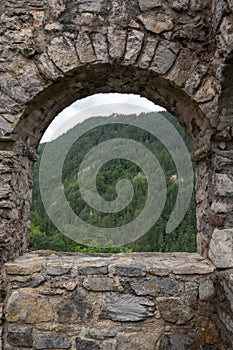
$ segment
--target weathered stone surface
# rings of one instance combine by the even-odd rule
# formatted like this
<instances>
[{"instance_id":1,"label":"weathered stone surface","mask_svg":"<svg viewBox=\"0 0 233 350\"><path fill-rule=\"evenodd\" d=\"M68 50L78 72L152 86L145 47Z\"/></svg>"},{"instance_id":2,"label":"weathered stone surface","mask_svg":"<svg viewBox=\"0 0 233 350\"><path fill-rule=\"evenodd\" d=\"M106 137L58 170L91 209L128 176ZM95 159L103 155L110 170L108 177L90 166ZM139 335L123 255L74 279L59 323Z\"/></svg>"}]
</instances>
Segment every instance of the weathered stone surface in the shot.
<instances>
[{"instance_id":1,"label":"weathered stone surface","mask_svg":"<svg viewBox=\"0 0 233 350\"><path fill-rule=\"evenodd\" d=\"M148 317L153 316L153 311L154 303L145 298L141 297L136 297L132 295L126 294L117 294L111 293L113 294L107 294L106 299L102 306L101 317L103 318L110 319L114 321L129 322L129 321L134 322L138 321L143 320Z\"/></svg>"},{"instance_id":2,"label":"weathered stone surface","mask_svg":"<svg viewBox=\"0 0 233 350\"><path fill-rule=\"evenodd\" d=\"M108 273L108 269L107 265L100 265L99 267L97 263L96 265L92 265L81 268L78 270L78 274L81 275L106 275Z\"/></svg>"},{"instance_id":3,"label":"weathered stone surface","mask_svg":"<svg viewBox=\"0 0 233 350\"><path fill-rule=\"evenodd\" d=\"M79 0L78 4L80 12L92 12L96 13L101 12L102 9L105 2L104 0Z\"/></svg>"},{"instance_id":4,"label":"weathered stone surface","mask_svg":"<svg viewBox=\"0 0 233 350\"><path fill-rule=\"evenodd\" d=\"M115 274L120 276L135 277L142 277L146 275L146 271L142 268L144 267L138 265L138 264L129 263L127 264L114 264L109 266L109 269L110 273Z\"/></svg>"},{"instance_id":5,"label":"weathered stone surface","mask_svg":"<svg viewBox=\"0 0 233 350\"><path fill-rule=\"evenodd\" d=\"M19 104L11 99L2 92L0 92L0 113L3 114L7 114L14 115L18 113L21 109ZM3 131L5 130L6 126L3 126ZM4 133L1 134L4 135Z\"/></svg>"},{"instance_id":6,"label":"weathered stone surface","mask_svg":"<svg viewBox=\"0 0 233 350\"><path fill-rule=\"evenodd\" d=\"M71 346L71 344L67 337L60 335L61 334L52 333L47 336L43 337L39 337L36 341L35 345L35 349L39 350L44 349L69 349Z\"/></svg>"},{"instance_id":7,"label":"weathered stone surface","mask_svg":"<svg viewBox=\"0 0 233 350\"><path fill-rule=\"evenodd\" d=\"M88 35L84 32L85 33L81 32L78 35L76 42L76 47L79 58L81 62L82 63L86 62L91 63L89 62L94 62L96 59L93 47L90 39Z\"/></svg>"},{"instance_id":8,"label":"weathered stone surface","mask_svg":"<svg viewBox=\"0 0 233 350\"><path fill-rule=\"evenodd\" d=\"M173 297L159 297L155 300L157 301L157 305L163 319L168 322L175 323L179 325L184 324L191 320L194 316L193 312L189 305L185 305L185 302L179 298Z\"/></svg>"},{"instance_id":9,"label":"weathered stone surface","mask_svg":"<svg viewBox=\"0 0 233 350\"><path fill-rule=\"evenodd\" d=\"M190 1L191 0L174 0L172 3L172 8L176 11L180 12L183 11L187 11L189 9Z\"/></svg>"},{"instance_id":10,"label":"weathered stone surface","mask_svg":"<svg viewBox=\"0 0 233 350\"><path fill-rule=\"evenodd\" d=\"M71 270L72 266L71 264L67 263L60 264L59 261L54 261L56 262L48 262L46 266L47 271L49 275L59 276L62 275L66 274Z\"/></svg>"},{"instance_id":11,"label":"weathered stone surface","mask_svg":"<svg viewBox=\"0 0 233 350\"><path fill-rule=\"evenodd\" d=\"M7 338L7 342L12 346L15 348L19 348L17 347L24 348L31 348L33 347L32 328L30 325L29 327L23 326L25 327L19 326L14 326L16 327L11 327L8 331Z\"/></svg>"},{"instance_id":12,"label":"weathered stone surface","mask_svg":"<svg viewBox=\"0 0 233 350\"><path fill-rule=\"evenodd\" d=\"M206 344L215 345L217 350L221 341L216 322L211 320L214 310L214 301L218 294L213 288L213 282L222 286L221 294L224 303L216 303L227 316L225 322L230 330L230 312L233 289L231 273L223 270L217 282L216 273L212 264L197 254L179 253L164 254L160 253L103 254L73 254L41 252L27 254L11 263L7 263L6 274L8 289L5 308L6 312L5 321L7 326L6 341L7 349L22 348L20 344L32 341L35 349L69 349L75 346L78 349L104 349L108 350L135 349L141 350L143 346L152 350L161 345L185 347L186 338L182 334L186 332L188 337L195 340L193 348ZM197 331L200 324L204 325L201 332ZM180 274L173 274L177 268ZM1 307L0 309L0 325L1 323ZM193 332L194 326L198 333ZM153 271L158 275L151 275ZM36 285L33 279L38 280ZM189 274L191 269L193 274ZM109 293L109 289L114 291Z\"/></svg>"},{"instance_id":13,"label":"weathered stone surface","mask_svg":"<svg viewBox=\"0 0 233 350\"><path fill-rule=\"evenodd\" d=\"M117 338L117 350L119 349L130 350L134 349L135 350L141 350L145 348L145 345L147 350L154 350L157 343L159 339L161 334L161 330L159 325L157 323L152 333L138 332L135 333L137 334L133 334L121 333Z\"/></svg>"},{"instance_id":14,"label":"weathered stone surface","mask_svg":"<svg viewBox=\"0 0 233 350\"><path fill-rule=\"evenodd\" d=\"M90 278L85 278L83 282L83 286L88 290L97 291L122 291L123 289L122 285L120 283L118 278L117 277L113 278L103 277L92 277L94 278L88 277Z\"/></svg>"},{"instance_id":15,"label":"weathered stone surface","mask_svg":"<svg viewBox=\"0 0 233 350\"><path fill-rule=\"evenodd\" d=\"M171 18L167 16L165 16L161 14L156 15L154 14L144 14L146 15L141 14L136 17L143 23L143 24L147 30L157 34L167 31L172 30L174 27L174 25Z\"/></svg>"},{"instance_id":16,"label":"weathered stone surface","mask_svg":"<svg viewBox=\"0 0 233 350\"><path fill-rule=\"evenodd\" d=\"M199 262L194 265L191 263L184 263L180 265L173 268L172 272L175 274L179 274L184 275L184 274L188 275L201 274L207 274L211 273L215 270L215 266L210 263Z\"/></svg>"},{"instance_id":17,"label":"weathered stone surface","mask_svg":"<svg viewBox=\"0 0 233 350\"><path fill-rule=\"evenodd\" d=\"M65 1L63 0L59 1L55 0L49 0L48 2L49 10L50 14L55 18L57 18L64 12L66 7L65 5Z\"/></svg>"},{"instance_id":18,"label":"weathered stone surface","mask_svg":"<svg viewBox=\"0 0 233 350\"><path fill-rule=\"evenodd\" d=\"M207 102L212 101L218 92L218 85L217 85L215 80L211 79L207 79L209 80L206 80L202 87L199 89L195 96L195 98L199 103L203 103Z\"/></svg>"},{"instance_id":19,"label":"weathered stone surface","mask_svg":"<svg viewBox=\"0 0 233 350\"><path fill-rule=\"evenodd\" d=\"M54 80L60 76L60 73L56 67L51 60L50 60L48 55L44 53L43 54L37 55L35 58L38 69L41 75L46 78L50 80Z\"/></svg>"},{"instance_id":20,"label":"weathered stone surface","mask_svg":"<svg viewBox=\"0 0 233 350\"><path fill-rule=\"evenodd\" d=\"M215 294L215 290L214 285L212 280L203 280L200 282L199 291L199 297L200 301L207 301L211 300L214 296Z\"/></svg>"},{"instance_id":21,"label":"weathered stone surface","mask_svg":"<svg viewBox=\"0 0 233 350\"><path fill-rule=\"evenodd\" d=\"M162 1L160 0L139 0L139 4L141 11L145 11L150 10L154 8L162 6Z\"/></svg>"},{"instance_id":22,"label":"weathered stone surface","mask_svg":"<svg viewBox=\"0 0 233 350\"><path fill-rule=\"evenodd\" d=\"M220 307L218 309L218 315L220 319L228 330L232 333L231 334L233 333L233 321L232 314L229 313L224 311L225 310Z\"/></svg>"},{"instance_id":23,"label":"weathered stone surface","mask_svg":"<svg viewBox=\"0 0 233 350\"><path fill-rule=\"evenodd\" d=\"M119 60L123 58L126 46L126 41L127 35L126 31L118 28L109 28L108 33L109 50L109 54L112 59Z\"/></svg>"},{"instance_id":24,"label":"weathered stone surface","mask_svg":"<svg viewBox=\"0 0 233 350\"><path fill-rule=\"evenodd\" d=\"M57 311L58 319L59 323L66 324L74 324L79 323L77 324L85 323L89 322L92 316L93 310L93 308L89 300L88 300L86 292L82 290L76 290L71 294L64 298L62 304L58 306Z\"/></svg>"},{"instance_id":25,"label":"weathered stone surface","mask_svg":"<svg viewBox=\"0 0 233 350\"><path fill-rule=\"evenodd\" d=\"M136 30L132 30L128 35L127 44L126 46L125 61L130 63L131 64L135 63L140 53L143 42L144 34L140 31Z\"/></svg>"},{"instance_id":26,"label":"weathered stone surface","mask_svg":"<svg viewBox=\"0 0 233 350\"><path fill-rule=\"evenodd\" d=\"M5 136L3 135L10 134L12 132L12 128L10 126L5 120L0 117L0 136Z\"/></svg>"},{"instance_id":27,"label":"weathered stone surface","mask_svg":"<svg viewBox=\"0 0 233 350\"><path fill-rule=\"evenodd\" d=\"M90 340L78 338L76 340L76 346L78 350L99 350L100 348L100 347L97 342Z\"/></svg>"},{"instance_id":28,"label":"weathered stone surface","mask_svg":"<svg viewBox=\"0 0 233 350\"><path fill-rule=\"evenodd\" d=\"M197 65L197 66L191 76L191 78L190 76L186 82L185 87L185 88L188 93L193 94L196 88L197 89L200 84L203 77L206 73L208 69L209 68L205 65L201 64L199 65Z\"/></svg>"},{"instance_id":29,"label":"weathered stone surface","mask_svg":"<svg viewBox=\"0 0 233 350\"><path fill-rule=\"evenodd\" d=\"M190 306L193 308L195 308L197 304L197 300L199 292L199 286L197 282L195 281L189 281L185 283L185 298Z\"/></svg>"},{"instance_id":30,"label":"weathered stone surface","mask_svg":"<svg viewBox=\"0 0 233 350\"><path fill-rule=\"evenodd\" d=\"M77 66L78 64L78 60L74 44L69 38L65 37L57 37L53 39L52 40L48 46L48 54L50 58L53 62L61 71L65 72Z\"/></svg>"},{"instance_id":31,"label":"weathered stone surface","mask_svg":"<svg viewBox=\"0 0 233 350\"><path fill-rule=\"evenodd\" d=\"M160 343L159 350L182 350L191 349L190 347L193 343L193 339L186 334L185 333L181 333L175 332L176 333L166 334L162 337L161 345Z\"/></svg>"},{"instance_id":32,"label":"weathered stone surface","mask_svg":"<svg viewBox=\"0 0 233 350\"><path fill-rule=\"evenodd\" d=\"M99 340L103 340L108 338L112 338L116 336L118 332L117 329L118 328L93 328L89 330L89 336L93 337L94 338Z\"/></svg>"},{"instance_id":33,"label":"weathered stone surface","mask_svg":"<svg viewBox=\"0 0 233 350\"><path fill-rule=\"evenodd\" d=\"M211 210L215 213L220 214L224 213L223 214L232 212L233 208L233 204L232 202L228 202L220 200L214 200L211 205Z\"/></svg>"},{"instance_id":34,"label":"weathered stone surface","mask_svg":"<svg viewBox=\"0 0 233 350\"><path fill-rule=\"evenodd\" d=\"M216 184L215 182L216 194L223 197L232 196L233 196L233 179L231 175L225 174L217 174L216 173L215 178Z\"/></svg>"},{"instance_id":35,"label":"weathered stone surface","mask_svg":"<svg viewBox=\"0 0 233 350\"><path fill-rule=\"evenodd\" d=\"M141 55L139 59L139 67L142 68L148 68L154 56L155 50L157 46L158 42L158 39L153 37L147 37L145 40L144 49L143 47Z\"/></svg>"},{"instance_id":36,"label":"weathered stone surface","mask_svg":"<svg viewBox=\"0 0 233 350\"><path fill-rule=\"evenodd\" d=\"M220 230L216 228L214 231L210 244L210 247L209 256L211 260L217 267L222 268L232 268L233 266L233 229L224 229Z\"/></svg>"},{"instance_id":37,"label":"weathered stone surface","mask_svg":"<svg viewBox=\"0 0 233 350\"><path fill-rule=\"evenodd\" d=\"M228 6L227 5L227 1L225 0L215 0L214 2L213 15L213 19L212 21L214 30L217 30L218 27L221 22L223 15L226 11Z\"/></svg>"},{"instance_id":38,"label":"weathered stone surface","mask_svg":"<svg viewBox=\"0 0 233 350\"><path fill-rule=\"evenodd\" d=\"M160 44L159 45L156 51L151 67L152 70L159 74L163 74L167 73L174 63L178 54L180 50L180 46L174 43L171 44L169 41L165 41Z\"/></svg>"},{"instance_id":39,"label":"weathered stone surface","mask_svg":"<svg viewBox=\"0 0 233 350\"><path fill-rule=\"evenodd\" d=\"M164 277L165 277L169 275L169 270L165 268L152 268L151 270L150 268L150 272L149 270L150 274L157 276Z\"/></svg>"},{"instance_id":40,"label":"weathered stone surface","mask_svg":"<svg viewBox=\"0 0 233 350\"><path fill-rule=\"evenodd\" d=\"M14 100L19 103L25 103L29 101L30 99L30 95L23 87L19 85L18 81L12 76L9 74L4 74L6 75L2 75L0 79L0 83L1 91L5 92L9 96Z\"/></svg>"},{"instance_id":41,"label":"weathered stone surface","mask_svg":"<svg viewBox=\"0 0 233 350\"><path fill-rule=\"evenodd\" d=\"M227 53L228 55L231 51L232 44L233 42L233 38L232 29L233 23L232 16L228 16L223 19L220 26L220 32L221 34L217 36L217 43L218 49L221 54Z\"/></svg>"},{"instance_id":42,"label":"weathered stone surface","mask_svg":"<svg viewBox=\"0 0 233 350\"><path fill-rule=\"evenodd\" d=\"M41 135L57 113L74 100L99 92L133 92L144 96L166 108L177 116L192 141L196 163L197 189L198 251L206 258L210 252L221 268L232 266L232 238L230 233L233 224L232 187L233 158L232 95L232 53L233 33L232 0L173 0L169 1L151 0L114 1L94 0L67 1L63 0L9 0L0 2L0 60L1 64L0 81L0 133L1 138L0 167L1 171L0 182L0 263L13 258L27 249L29 242L27 232L30 214L31 172L32 163ZM112 256L107 261L107 270L94 263L94 257L81 257L82 262L71 263L71 270L53 266L54 275L44 268L30 262L28 266L22 261L7 267L7 296L4 307L0 306L0 310L10 310L11 315L1 317L0 338L4 327L4 338L6 350L21 347L7 343L7 332L11 325L23 327L28 323L33 326L33 345L39 337L46 337L52 331L71 336L72 349L78 336L85 342L90 325L95 328L98 320L103 328L117 324L113 320L99 319L102 302L105 295L102 277L112 280L116 277L123 295L137 296L129 284L137 282L137 290L141 289L138 281L150 279L151 275L174 279L182 286L173 297L181 300L192 309L195 318L178 327L170 321L163 321L162 334L185 333L195 338L194 348L230 349L232 345L232 293L230 278L224 277L221 283L214 280L221 273L195 255L133 255L125 259ZM153 346L147 334L154 334L153 321L162 319L159 311L155 308L154 319L141 320L133 324L124 324L124 328L113 339L101 341L100 346L116 350L121 339L121 346L141 347L141 340L135 335L144 333L148 348ZM212 279L217 289L213 300L199 301L196 292L200 289L200 299L207 299L204 280ZM222 306L217 326L215 318L217 304ZM0 284L0 298L2 303L5 294L1 277ZM145 299L156 303L156 297L146 294ZM65 267L69 259L58 255ZM96 273L100 278L95 288L93 279ZM175 343L169 338L166 346L175 347ZM9 142L4 135L9 134L16 139ZM179 347L192 347L179 340ZM150 293L150 287L146 281L145 286L146 293ZM167 297L161 287L159 297ZM104 256L94 256L100 261ZM90 291L84 290L85 282ZM156 347L163 341L159 338ZM216 234L216 226L221 233ZM152 306L143 306L148 310Z\"/></svg>"},{"instance_id":43,"label":"weathered stone surface","mask_svg":"<svg viewBox=\"0 0 233 350\"><path fill-rule=\"evenodd\" d=\"M108 62L109 58L108 51L108 44L106 35L105 35L101 33L93 33L92 36L91 34L92 42L95 52L96 58L98 61L107 62Z\"/></svg>"},{"instance_id":44,"label":"weathered stone surface","mask_svg":"<svg viewBox=\"0 0 233 350\"><path fill-rule=\"evenodd\" d=\"M8 275L30 275L36 272L40 272L46 261L47 260L42 257L38 257L30 260L28 259L22 260L24 259L19 259L13 263L5 264L5 270Z\"/></svg>"},{"instance_id":45,"label":"weathered stone surface","mask_svg":"<svg viewBox=\"0 0 233 350\"><path fill-rule=\"evenodd\" d=\"M51 321L53 317L53 311L49 302L47 298L39 295L36 295L34 291L30 289L25 289L21 294L17 291L13 291L9 298L6 310L6 317L7 321L12 322L22 322L30 324L35 324L37 323Z\"/></svg>"},{"instance_id":46,"label":"weathered stone surface","mask_svg":"<svg viewBox=\"0 0 233 350\"><path fill-rule=\"evenodd\" d=\"M169 278L165 277L162 278L158 277L150 277L152 278L141 279L138 281L134 281L130 283L131 288L134 290L137 295L144 295L157 296L162 294L164 295L168 294L172 295L177 292L181 290L181 286L180 286L179 282L174 279Z\"/></svg>"}]
</instances>

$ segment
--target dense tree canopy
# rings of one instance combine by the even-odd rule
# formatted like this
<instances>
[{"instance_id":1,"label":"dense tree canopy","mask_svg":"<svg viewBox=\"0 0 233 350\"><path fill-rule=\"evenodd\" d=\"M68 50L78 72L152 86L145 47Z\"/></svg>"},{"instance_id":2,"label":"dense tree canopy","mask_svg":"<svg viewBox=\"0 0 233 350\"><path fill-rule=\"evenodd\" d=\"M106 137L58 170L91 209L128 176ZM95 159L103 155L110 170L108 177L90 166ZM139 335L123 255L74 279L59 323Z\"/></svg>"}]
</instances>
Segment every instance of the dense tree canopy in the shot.
<instances>
[{"instance_id":1,"label":"dense tree canopy","mask_svg":"<svg viewBox=\"0 0 233 350\"><path fill-rule=\"evenodd\" d=\"M110 201L116 199L116 184L121 179L129 179L134 187L134 195L130 204L123 210L117 213L107 214L99 212L88 206L82 197L79 188L77 173L83 158L88 151L103 141L115 138L124 138L134 140L147 147L158 159L163 169L167 185L167 194L166 203L161 216L154 226L142 237L126 247L112 247L111 242L107 242L105 249L97 249L93 241L93 247L81 246L60 233L48 218L40 196L39 183L39 170L40 162L35 164L33 172L33 199L31 211L31 225L30 229L31 243L31 249L48 249L62 251L76 251L93 252L100 251L107 252L152 251L166 252L181 251L192 252L196 250L196 225L195 202L194 194L189 208L183 221L172 233L166 234L165 228L171 212L174 206L178 189L177 172L173 159L163 144L151 134L139 128L124 124L113 123L91 129L75 142L68 152L63 169L63 183L67 200L75 213L83 220L96 226L105 227L117 227L132 221L142 210L146 202L148 185L146 176L138 166L132 162L122 159L115 159L106 163L98 173L96 181L98 192L105 200ZM57 150L69 140L71 134L75 134L80 126L89 121L85 121L51 142ZM187 137L176 119L167 112L159 112L175 126L190 150ZM42 154L45 144L41 144L39 148L39 154ZM142 113L141 118L147 118L150 113ZM178 147L175 140L171 147ZM51 177L57 175L52 173L47 175Z\"/></svg>"}]
</instances>

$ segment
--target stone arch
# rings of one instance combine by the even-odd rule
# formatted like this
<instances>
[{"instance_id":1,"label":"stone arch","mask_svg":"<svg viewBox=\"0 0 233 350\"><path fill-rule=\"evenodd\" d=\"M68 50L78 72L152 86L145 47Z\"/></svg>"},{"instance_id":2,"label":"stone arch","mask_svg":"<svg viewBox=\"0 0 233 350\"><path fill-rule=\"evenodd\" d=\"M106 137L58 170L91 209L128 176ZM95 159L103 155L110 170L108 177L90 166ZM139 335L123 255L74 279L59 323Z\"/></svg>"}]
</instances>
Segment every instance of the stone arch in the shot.
<instances>
[{"instance_id":1,"label":"stone arch","mask_svg":"<svg viewBox=\"0 0 233 350\"><path fill-rule=\"evenodd\" d=\"M2 200L1 223L3 237L0 244L2 256L4 260L17 254L27 247L26 228L28 223L30 202L30 168L36 156L35 149L43 132L56 113L76 99L98 92L118 91L138 93L161 105L177 116L192 140L194 148L193 160L197 162L197 187L198 251L207 258L209 246L214 228L225 229L232 225L214 212L213 205L215 194L212 188L214 173L212 161L216 146L214 139L217 130L222 125L219 121L219 98L222 90L223 70L226 58L230 51L232 19L230 15L231 4L224 3L221 9L215 3L194 1L182 3L175 1L168 2L146 0L129 2L120 0L110 2L102 0L73 2L47 0L49 1L30 1L25 8L19 3L12 5L11 0L0 7L0 13L3 26L6 30L1 42L2 72L0 78L1 93L0 95L1 107L0 131L2 136L0 144L4 176L4 184L1 196Z\"/></svg>"},{"instance_id":2,"label":"stone arch","mask_svg":"<svg viewBox=\"0 0 233 350\"><path fill-rule=\"evenodd\" d=\"M15 137L31 147L36 147L43 133L57 114L72 103L78 99L86 97L96 93L112 92L125 93L133 93L143 96L165 108L178 118L180 122L184 127L192 142L195 150L199 147L198 142L204 138L207 140L206 131L211 129L209 121L205 120L202 112L192 97L184 91L172 81L147 69L141 69L136 66L115 64L96 64L91 64L83 65L72 72L72 76L63 77L59 80L50 85L44 90L33 98L27 105L14 130Z\"/></svg>"},{"instance_id":3,"label":"stone arch","mask_svg":"<svg viewBox=\"0 0 233 350\"><path fill-rule=\"evenodd\" d=\"M98 281L102 295L109 289L115 292L108 297L104 307L105 314L109 306L132 302L131 310L143 308L142 316L151 314L151 280L155 285L155 294L159 283L164 297L158 300L163 320L156 320L154 326L162 321L161 332L174 328L156 345L159 350L166 349L171 344L179 348L189 346L190 338L177 333L182 327L192 332L198 330L194 347L207 346L229 349L232 345L232 292L233 242L232 193L233 151L232 95L233 0L206 1L194 0L131 0L69 0L40 0L18 1L8 0L0 4L1 29L0 38L0 206L0 265L26 251L28 244L27 228L30 215L31 179L31 169L36 157L36 147L45 129L57 113L76 99L98 92L131 92L138 93L163 106L178 118L192 140L194 148L193 159L197 164L196 173L198 240L198 251L203 257L210 258L216 267L224 270L219 272L210 262L197 255L180 255L175 258L178 263L174 271L174 257L149 256L145 266L144 256L137 260L139 265L128 265L116 258L106 263L107 267L94 266L94 271L104 275ZM41 298L40 290L35 291L38 275L43 284L45 272L49 279L71 271L77 271L76 260L65 255L49 256L26 256L15 263L4 264L8 295L5 304L8 313L4 328L4 341L7 346L22 347L27 339L29 348L33 347L32 327L24 327L25 315L30 318L32 307L36 316L41 304L46 305L47 297ZM92 279L93 269L86 269L86 259L82 256L81 271L87 277L86 290L96 289L96 281ZM128 286L122 299L120 280L129 273L129 283L133 278L134 294L128 295ZM63 339L57 338L57 334L49 334L48 338L39 339L37 348L46 347L47 341L55 347ZM141 345L141 340L121 333L117 339L120 348L127 343ZM73 346L99 346L92 341L77 337ZM140 296L140 285L148 282L148 300ZM176 298L166 296L166 286L181 294ZM1 320L2 297L5 293L0 274L0 324ZM151 343L151 328L139 336ZM175 307L176 321L170 319L170 306ZM26 304L26 313L21 314L22 304ZM195 319L188 318L194 307ZM129 320L128 308L122 314ZM81 294L76 298L81 305L83 298ZM113 270L117 279L111 282ZM18 325L18 321L22 331L19 338ZM138 285L134 280L143 276ZM171 257L167 270L161 263L167 264ZM14 309L17 303L18 307L17 316ZM105 274L106 267L109 273L108 279ZM47 321L43 313L41 321ZM0 326L0 349L2 330ZM115 338L110 346L115 347ZM175 287L181 282L182 288ZM33 272L37 277L31 279Z\"/></svg>"}]
</instances>

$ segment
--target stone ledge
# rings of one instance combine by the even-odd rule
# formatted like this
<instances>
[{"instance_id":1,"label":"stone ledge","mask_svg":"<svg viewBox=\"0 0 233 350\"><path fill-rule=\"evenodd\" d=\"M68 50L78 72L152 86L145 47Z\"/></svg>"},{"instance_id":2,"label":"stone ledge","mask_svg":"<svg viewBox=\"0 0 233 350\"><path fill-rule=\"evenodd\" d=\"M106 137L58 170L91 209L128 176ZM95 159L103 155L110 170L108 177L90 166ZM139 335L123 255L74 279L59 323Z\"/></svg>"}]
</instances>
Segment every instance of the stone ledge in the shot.
<instances>
[{"instance_id":1,"label":"stone ledge","mask_svg":"<svg viewBox=\"0 0 233 350\"><path fill-rule=\"evenodd\" d=\"M131 277L143 277L148 273L154 275L161 276L165 276L171 273L179 275L203 275L213 273L216 268L210 261L205 259L196 253L141 253L119 254L94 254L72 253L62 253L42 251L27 253L23 256L5 264L5 269L6 275L31 275L32 273L39 272L44 268L48 275L60 276L69 273L72 275L95 275L104 274L117 275Z\"/></svg>"}]
</instances>

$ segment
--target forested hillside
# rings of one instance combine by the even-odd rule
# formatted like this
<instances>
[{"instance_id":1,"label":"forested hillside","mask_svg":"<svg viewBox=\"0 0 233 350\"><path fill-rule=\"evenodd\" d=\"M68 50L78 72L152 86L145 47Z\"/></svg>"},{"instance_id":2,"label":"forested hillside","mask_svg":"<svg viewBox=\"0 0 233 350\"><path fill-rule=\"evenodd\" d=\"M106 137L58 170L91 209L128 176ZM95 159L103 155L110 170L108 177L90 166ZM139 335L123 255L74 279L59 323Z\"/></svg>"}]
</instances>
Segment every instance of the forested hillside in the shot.
<instances>
[{"instance_id":1,"label":"forested hillside","mask_svg":"<svg viewBox=\"0 0 233 350\"><path fill-rule=\"evenodd\" d=\"M101 196L108 201L116 200L116 184L121 179L130 179L134 189L134 196L132 202L123 210L117 213L109 214L100 213L87 205L82 198L79 188L77 174L82 160L86 153L98 144L104 141L115 138L124 138L134 140L146 146L156 157L159 161L165 174L167 186L167 195L165 207L159 219L153 227L142 237L128 246L114 248L106 245L106 249L100 249L81 246L60 233L49 219L44 209L40 195L39 186L39 162L35 163L33 174L33 199L31 213L31 225L30 229L31 241L31 249L48 249L62 251L88 251L92 252L99 251L109 252L116 251L158 251L162 252L183 251L192 252L196 250L196 223L194 194L189 208L184 219L177 229L171 233L166 234L165 227L175 203L178 188L176 167L172 158L162 143L157 140L154 136L143 130L133 126L114 123L94 128L77 140L70 149L65 161L63 169L63 183L67 200L75 213L83 220L96 226L105 227L117 227L132 221L142 210L147 198L147 180L142 170L132 162L121 159L113 160L105 164L98 173L97 180L97 188ZM59 149L65 145L67 140L88 120L86 120L52 142L59 154ZM177 120L167 112L159 112L176 127L189 148L188 139ZM39 154L42 154L45 144L39 146ZM145 119L150 113L140 115ZM174 148L177 146L174 140Z\"/></svg>"}]
</instances>

